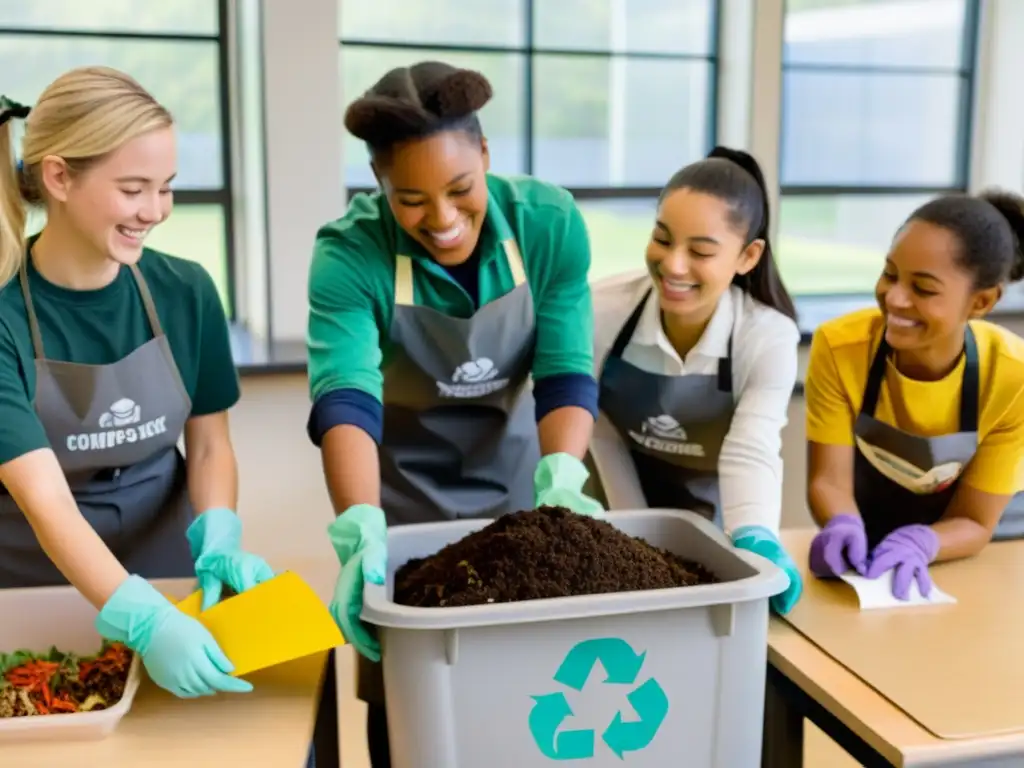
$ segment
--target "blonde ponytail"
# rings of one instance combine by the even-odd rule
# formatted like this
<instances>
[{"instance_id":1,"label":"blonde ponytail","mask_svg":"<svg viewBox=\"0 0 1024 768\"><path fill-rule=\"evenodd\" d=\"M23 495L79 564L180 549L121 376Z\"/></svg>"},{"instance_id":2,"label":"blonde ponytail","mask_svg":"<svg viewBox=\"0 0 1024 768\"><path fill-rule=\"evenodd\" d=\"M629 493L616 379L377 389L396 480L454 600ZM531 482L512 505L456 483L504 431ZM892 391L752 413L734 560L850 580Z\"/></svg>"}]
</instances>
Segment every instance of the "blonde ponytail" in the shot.
<instances>
[{"instance_id":1,"label":"blonde ponytail","mask_svg":"<svg viewBox=\"0 0 1024 768\"><path fill-rule=\"evenodd\" d=\"M12 120L8 117L0 126L0 288L4 285L18 272L25 249L25 232L27 212L20 188L19 174L15 164Z\"/></svg>"}]
</instances>

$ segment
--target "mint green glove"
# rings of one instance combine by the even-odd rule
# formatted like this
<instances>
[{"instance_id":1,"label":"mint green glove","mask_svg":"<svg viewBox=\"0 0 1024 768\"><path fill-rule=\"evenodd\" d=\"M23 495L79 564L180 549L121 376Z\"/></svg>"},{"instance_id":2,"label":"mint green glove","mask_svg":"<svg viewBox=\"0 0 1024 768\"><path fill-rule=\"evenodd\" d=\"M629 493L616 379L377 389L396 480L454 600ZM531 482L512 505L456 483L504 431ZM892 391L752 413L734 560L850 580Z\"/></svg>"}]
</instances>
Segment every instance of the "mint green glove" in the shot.
<instances>
[{"instance_id":1,"label":"mint green glove","mask_svg":"<svg viewBox=\"0 0 1024 768\"><path fill-rule=\"evenodd\" d=\"M578 514L599 518L603 517L604 510L600 503L582 493L582 488L589 476L589 472L580 460L568 453L555 453L542 457L534 473L535 498L535 507L548 506L558 506L567 508Z\"/></svg>"},{"instance_id":2,"label":"mint green glove","mask_svg":"<svg viewBox=\"0 0 1024 768\"><path fill-rule=\"evenodd\" d=\"M732 535L733 545L762 556L783 570L789 578L789 585L785 591L770 598L770 606L781 615L788 613L798 601L802 593L803 583L799 570L776 536L767 527L756 525L747 525L736 529Z\"/></svg>"},{"instance_id":3,"label":"mint green glove","mask_svg":"<svg viewBox=\"0 0 1024 768\"><path fill-rule=\"evenodd\" d=\"M346 641L365 657L375 662L380 660L380 643L363 624L360 618L363 606L363 590L366 582L379 585L385 582L387 563L387 534L385 516L380 508L365 504L351 506L328 526L328 534L342 566L335 588L330 610Z\"/></svg>"},{"instance_id":4,"label":"mint green glove","mask_svg":"<svg viewBox=\"0 0 1024 768\"><path fill-rule=\"evenodd\" d=\"M242 693L252 691L252 685L244 680L229 676L234 667L210 633L199 621L180 611L143 578L133 574L121 584L100 611L94 623L97 630L104 638L122 643L139 654L150 677L159 686L179 697L188 698L213 694L218 691Z\"/></svg>"},{"instance_id":5,"label":"mint green glove","mask_svg":"<svg viewBox=\"0 0 1024 768\"><path fill-rule=\"evenodd\" d=\"M241 593L274 577L274 572L266 562L258 556L241 550L242 522L234 512L226 508L212 508L199 515L188 528L186 534L203 598L201 610L205 611L220 601L224 583L237 593Z\"/></svg>"}]
</instances>

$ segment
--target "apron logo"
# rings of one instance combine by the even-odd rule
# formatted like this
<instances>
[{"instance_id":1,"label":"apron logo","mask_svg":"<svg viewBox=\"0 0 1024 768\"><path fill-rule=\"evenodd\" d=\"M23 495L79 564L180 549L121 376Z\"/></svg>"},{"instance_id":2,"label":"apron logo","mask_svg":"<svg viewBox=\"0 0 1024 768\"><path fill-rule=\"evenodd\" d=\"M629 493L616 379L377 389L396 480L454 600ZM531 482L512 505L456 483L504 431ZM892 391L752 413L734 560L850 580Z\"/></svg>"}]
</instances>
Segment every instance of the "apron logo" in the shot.
<instances>
[{"instance_id":1,"label":"apron logo","mask_svg":"<svg viewBox=\"0 0 1024 768\"><path fill-rule=\"evenodd\" d=\"M878 472L905 489L919 495L938 493L946 489L955 482L962 472L963 464L955 461L941 464L926 471L890 452L869 443L858 435L856 442L861 453Z\"/></svg>"},{"instance_id":2,"label":"apron logo","mask_svg":"<svg viewBox=\"0 0 1024 768\"><path fill-rule=\"evenodd\" d=\"M73 452L106 450L125 444L133 444L167 432L165 416L143 422L140 406L130 399L122 398L115 402L98 419L99 431L68 435L66 442L67 450Z\"/></svg>"},{"instance_id":3,"label":"apron logo","mask_svg":"<svg viewBox=\"0 0 1024 768\"><path fill-rule=\"evenodd\" d=\"M673 417L665 415L648 418L643 424L640 433L629 429L629 436L640 445L650 450L671 454L701 457L705 455L703 446L697 443L688 442L686 430Z\"/></svg>"},{"instance_id":4,"label":"apron logo","mask_svg":"<svg viewBox=\"0 0 1024 768\"><path fill-rule=\"evenodd\" d=\"M114 403L107 412L101 415L98 421L101 428L119 427L126 426L139 422L141 419L141 407L128 398L122 398Z\"/></svg>"},{"instance_id":5,"label":"apron logo","mask_svg":"<svg viewBox=\"0 0 1024 768\"><path fill-rule=\"evenodd\" d=\"M439 396L450 398L479 398L493 393L505 388L510 381L506 378L496 378L499 372L491 359L484 357L458 365L452 375L452 383L437 382Z\"/></svg>"}]
</instances>

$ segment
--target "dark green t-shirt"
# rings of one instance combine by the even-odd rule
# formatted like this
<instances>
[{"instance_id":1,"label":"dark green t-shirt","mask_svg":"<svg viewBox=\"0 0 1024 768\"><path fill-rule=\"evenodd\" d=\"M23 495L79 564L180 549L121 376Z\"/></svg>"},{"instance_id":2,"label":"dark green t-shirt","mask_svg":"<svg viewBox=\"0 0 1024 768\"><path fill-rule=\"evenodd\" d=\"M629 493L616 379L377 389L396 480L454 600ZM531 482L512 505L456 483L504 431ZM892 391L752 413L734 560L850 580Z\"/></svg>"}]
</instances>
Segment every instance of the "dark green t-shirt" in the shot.
<instances>
[{"instance_id":1,"label":"dark green t-shirt","mask_svg":"<svg viewBox=\"0 0 1024 768\"><path fill-rule=\"evenodd\" d=\"M227 410L237 402L241 393L232 355L226 317L215 286L207 271L199 264L146 248L138 264L149 288L185 388L191 399L193 417ZM30 289L41 330L46 357L51 360L96 365L114 363L154 337L135 281L128 267L122 267L115 281L102 289L86 291L68 290L46 281L29 262ZM32 451L50 445L32 404L36 383L34 356L25 303L17 275L0 290L0 465Z\"/></svg>"}]
</instances>

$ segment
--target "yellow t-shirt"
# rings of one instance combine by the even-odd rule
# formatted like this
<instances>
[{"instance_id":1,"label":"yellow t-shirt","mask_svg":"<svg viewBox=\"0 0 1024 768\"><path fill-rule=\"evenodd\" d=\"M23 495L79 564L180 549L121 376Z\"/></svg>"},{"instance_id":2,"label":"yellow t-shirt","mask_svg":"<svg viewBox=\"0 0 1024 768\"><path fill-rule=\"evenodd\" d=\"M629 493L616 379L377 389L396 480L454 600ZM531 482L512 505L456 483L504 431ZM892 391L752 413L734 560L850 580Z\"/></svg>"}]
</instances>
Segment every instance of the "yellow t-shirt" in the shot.
<instances>
[{"instance_id":1,"label":"yellow t-shirt","mask_svg":"<svg viewBox=\"0 0 1024 768\"><path fill-rule=\"evenodd\" d=\"M1022 463L1024 456L1024 340L1004 328L986 321L971 321L979 352L979 448L963 474L963 481L980 491L1001 495L1012 494L1023 488ZM854 445L854 424L861 406L869 368L883 331L883 318L878 308L857 311L821 324L813 335L805 386L807 439L819 444ZM964 366L963 357L957 367L943 379L931 382L911 380L899 373L890 360L874 417L908 433L930 437L958 432L960 396Z\"/></svg>"}]
</instances>

